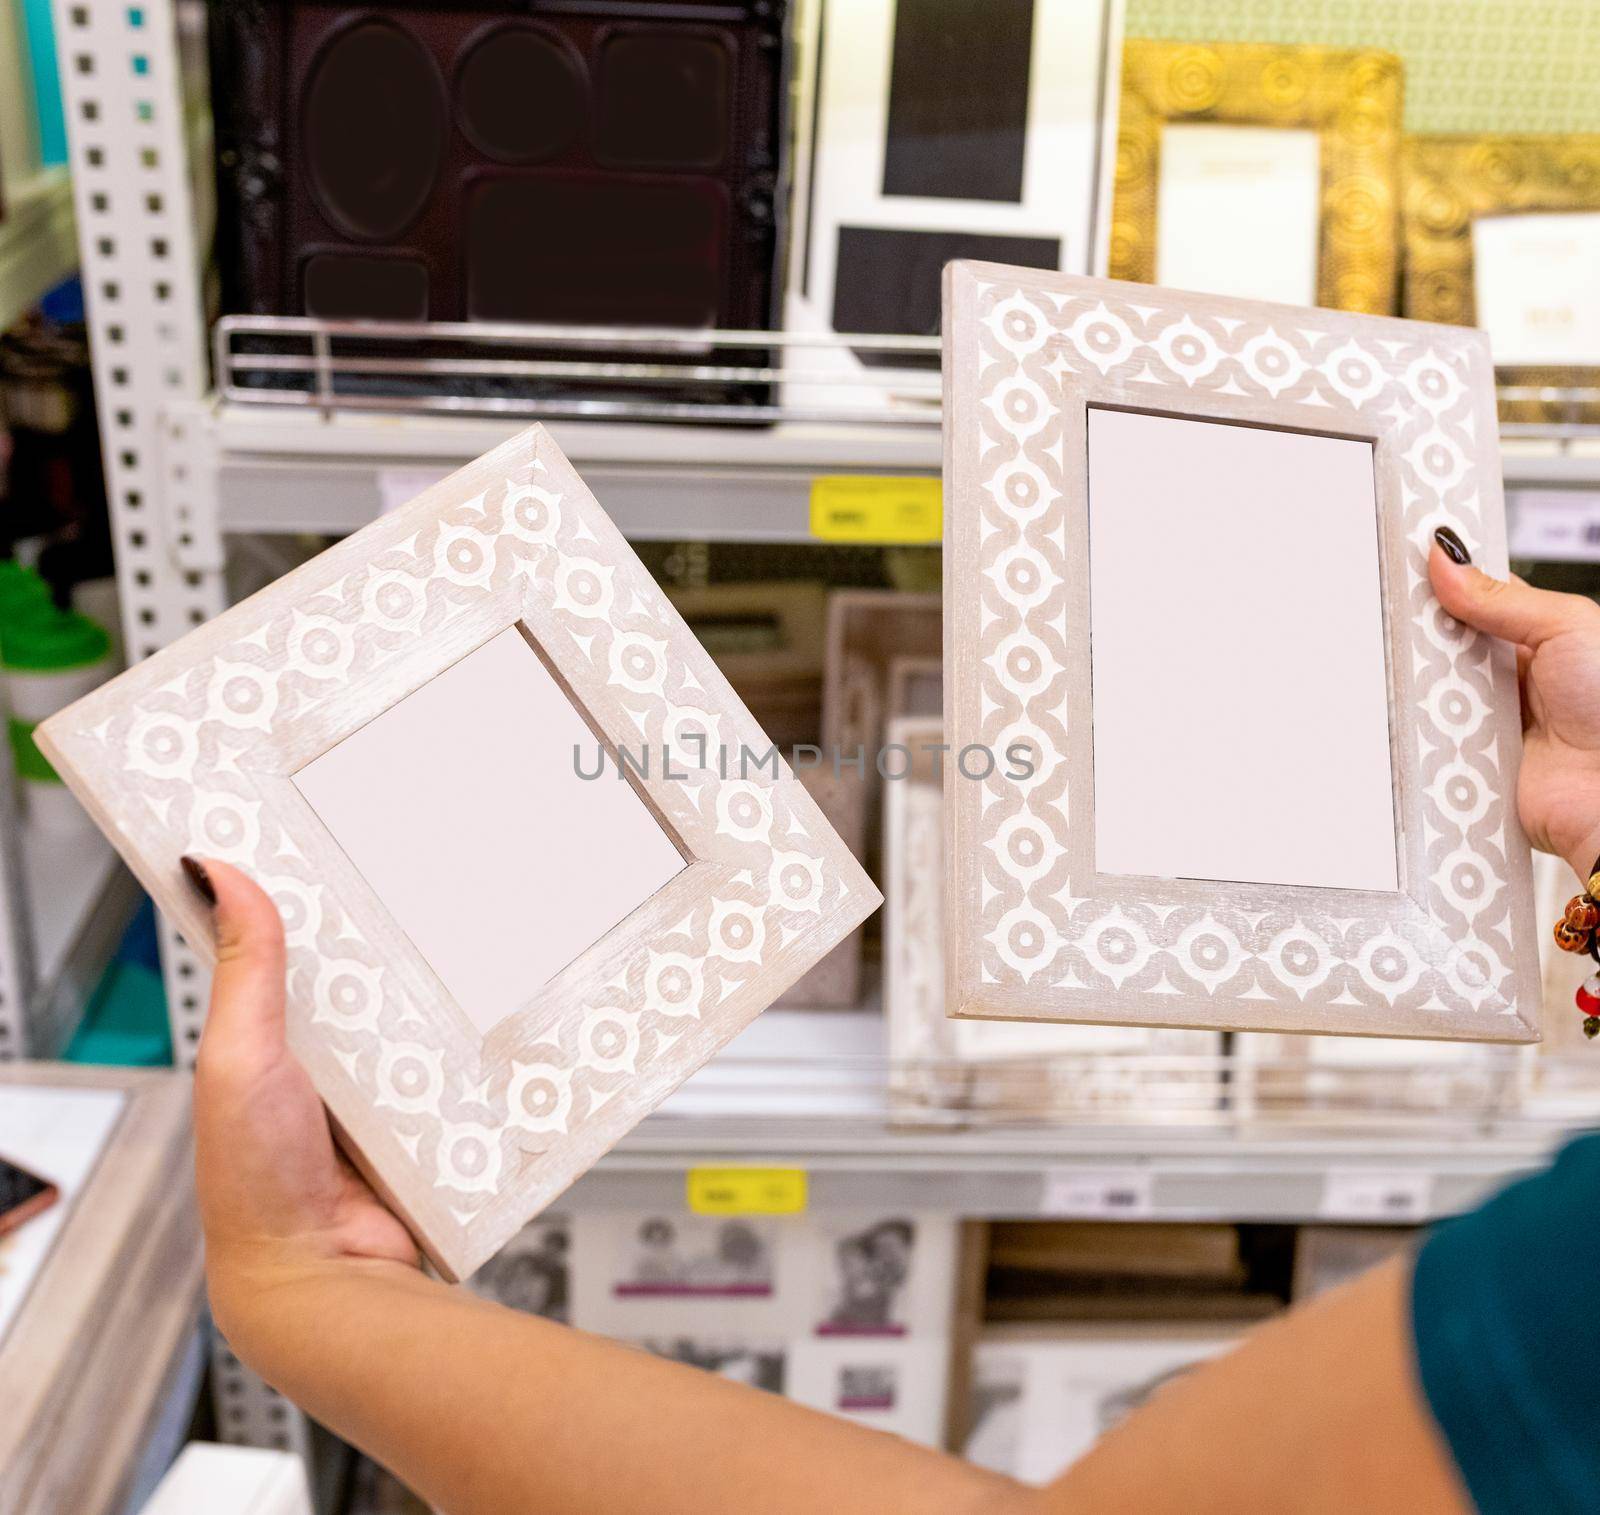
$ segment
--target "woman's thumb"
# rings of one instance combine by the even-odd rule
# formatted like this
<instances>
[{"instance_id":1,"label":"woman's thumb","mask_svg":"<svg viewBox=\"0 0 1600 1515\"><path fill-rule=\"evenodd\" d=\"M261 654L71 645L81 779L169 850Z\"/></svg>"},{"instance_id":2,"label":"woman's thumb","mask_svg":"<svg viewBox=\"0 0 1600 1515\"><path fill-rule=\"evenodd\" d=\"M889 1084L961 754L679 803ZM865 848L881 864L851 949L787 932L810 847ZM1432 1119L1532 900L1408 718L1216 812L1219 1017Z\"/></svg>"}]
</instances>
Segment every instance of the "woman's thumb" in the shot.
<instances>
[{"instance_id":1,"label":"woman's thumb","mask_svg":"<svg viewBox=\"0 0 1600 1515\"><path fill-rule=\"evenodd\" d=\"M215 1048L225 1043L260 1053L274 1050L283 1044L285 1000L285 950L282 923L275 903L253 880L229 864L185 857L182 864L198 890L212 902L217 956L204 1038Z\"/></svg>"},{"instance_id":2,"label":"woman's thumb","mask_svg":"<svg viewBox=\"0 0 1600 1515\"><path fill-rule=\"evenodd\" d=\"M1575 626L1577 619L1588 611L1591 603L1581 596L1536 589L1517 578L1502 580L1493 578L1471 565L1453 532L1449 549L1438 538L1429 558L1429 579L1442 606L1459 621L1512 643L1534 649L1548 639Z\"/></svg>"}]
</instances>

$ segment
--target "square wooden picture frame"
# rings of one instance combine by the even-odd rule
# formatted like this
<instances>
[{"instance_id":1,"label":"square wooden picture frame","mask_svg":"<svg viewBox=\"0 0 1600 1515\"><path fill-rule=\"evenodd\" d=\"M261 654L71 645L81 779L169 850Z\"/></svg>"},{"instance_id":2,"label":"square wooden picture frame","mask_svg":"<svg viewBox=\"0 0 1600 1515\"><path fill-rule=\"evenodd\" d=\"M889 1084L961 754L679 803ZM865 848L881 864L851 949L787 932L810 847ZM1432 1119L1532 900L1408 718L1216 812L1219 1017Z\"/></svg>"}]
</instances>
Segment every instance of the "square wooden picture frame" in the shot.
<instances>
[{"instance_id":1,"label":"square wooden picture frame","mask_svg":"<svg viewBox=\"0 0 1600 1515\"><path fill-rule=\"evenodd\" d=\"M1525 213L1600 210L1600 133L1549 135L1424 135L1405 138L1401 153L1402 226L1405 254L1403 313L1415 319L1472 326L1477 320L1472 223L1479 217ZM1502 399L1501 418L1514 423L1600 423L1600 399L1523 396ZM1510 389L1592 389L1600 385L1600 363L1590 367L1501 366L1500 381Z\"/></svg>"},{"instance_id":2,"label":"square wooden picture frame","mask_svg":"<svg viewBox=\"0 0 1600 1515\"><path fill-rule=\"evenodd\" d=\"M877 907L881 896L747 712L546 432L535 425L41 725L39 744L175 925L204 957L213 954L211 923L178 867L185 852L238 864L274 897L287 927L288 1039L321 1093L352 1156L448 1278L469 1274ZM671 754L626 777L686 860L683 868L488 1031L481 1034L293 783L294 773L510 627L518 627L606 751Z\"/></svg>"},{"instance_id":3,"label":"square wooden picture frame","mask_svg":"<svg viewBox=\"0 0 1600 1515\"><path fill-rule=\"evenodd\" d=\"M1131 39L1124 45L1116 179L1108 267L1111 277L1142 283L1155 282L1162 128L1170 123L1187 122L1316 130L1319 142L1321 190L1316 304L1381 315L1396 311L1399 254L1396 215L1402 93L1402 60L1387 52L1278 44Z\"/></svg>"},{"instance_id":4,"label":"square wooden picture frame","mask_svg":"<svg viewBox=\"0 0 1600 1515\"><path fill-rule=\"evenodd\" d=\"M947 867L953 907L947 945L947 1010L955 1015L1518 1042L1538 1040L1538 960L1529 857L1513 798L1522 740L1513 650L1446 617L1429 591L1425 567L1435 528L1451 525L1491 575L1507 572L1502 493L1490 359L1481 333L1382 318L1294 308L961 262L945 271L946 719L952 745L1002 752L1019 740L1034 754L1034 773L1019 783L997 762L980 782L946 776ZM1094 699L1090 670L1088 425L1092 407L1371 442L1393 800L1396 891L1104 874L1095 863ZM1151 604L1151 637L1174 634L1174 605Z\"/></svg>"}]
</instances>

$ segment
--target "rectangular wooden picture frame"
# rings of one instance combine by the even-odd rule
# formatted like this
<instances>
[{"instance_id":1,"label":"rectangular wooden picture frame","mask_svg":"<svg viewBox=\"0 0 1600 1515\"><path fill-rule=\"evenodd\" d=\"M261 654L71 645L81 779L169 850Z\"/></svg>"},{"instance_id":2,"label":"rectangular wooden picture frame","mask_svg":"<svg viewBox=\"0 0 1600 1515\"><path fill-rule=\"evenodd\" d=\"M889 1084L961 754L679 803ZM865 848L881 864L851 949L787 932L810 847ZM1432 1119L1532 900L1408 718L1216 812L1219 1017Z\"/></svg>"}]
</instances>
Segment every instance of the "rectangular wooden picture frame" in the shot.
<instances>
[{"instance_id":1,"label":"rectangular wooden picture frame","mask_svg":"<svg viewBox=\"0 0 1600 1515\"><path fill-rule=\"evenodd\" d=\"M275 900L286 924L289 1044L308 1069L352 1156L448 1278L469 1274L877 907L879 894L547 434L534 426L41 725L39 743L173 923L204 957L213 953L211 923L178 867L186 852L243 867Z\"/></svg>"},{"instance_id":2,"label":"rectangular wooden picture frame","mask_svg":"<svg viewBox=\"0 0 1600 1515\"><path fill-rule=\"evenodd\" d=\"M1516 1042L1537 1040L1538 975L1529 858L1513 799L1522 740L1513 650L1454 623L1430 595L1425 567L1435 528L1451 525L1491 575L1507 571L1491 365L1482 334L1384 318L1292 308L987 265L954 264L946 271L946 714L954 756L945 789L950 901L946 1002L952 1015ZM1159 471L1215 448L1223 463L1164 478Z\"/></svg>"}]
</instances>

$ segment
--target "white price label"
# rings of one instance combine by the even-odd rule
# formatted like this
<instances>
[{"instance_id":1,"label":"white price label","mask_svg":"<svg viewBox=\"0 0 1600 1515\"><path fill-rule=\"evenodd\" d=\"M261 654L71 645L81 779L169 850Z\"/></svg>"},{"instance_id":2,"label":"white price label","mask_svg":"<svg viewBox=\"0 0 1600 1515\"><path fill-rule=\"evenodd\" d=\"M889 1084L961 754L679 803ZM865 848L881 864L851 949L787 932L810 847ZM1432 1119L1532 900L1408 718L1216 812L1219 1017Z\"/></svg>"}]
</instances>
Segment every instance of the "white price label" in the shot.
<instances>
[{"instance_id":1,"label":"white price label","mask_svg":"<svg viewBox=\"0 0 1600 1515\"><path fill-rule=\"evenodd\" d=\"M448 471L422 468L380 469L377 474L377 486L380 503L380 513L385 514L409 502L448 476Z\"/></svg>"},{"instance_id":2,"label":"white price label","mask_svg":"<svg viewBox=\"0 0 1600 1515\"><path fill-rule=\"evenodd\" d=\"M1431 1211L1432 1176L1425 1171L1362 1169L1330 1169L1326 1176L1319 1211L1322 1219L1366 1222L1417 1223L1428 1219Z\"/></svg>"},{"instance_id":3,"label":"white price label","mask_svg":"<svg viewBox=\"0 0 1600 1515\"><path fill-rule=\"evenodd\" d=\"M1511 557L1583 562L1600 561L1600 491L1527 489L1511 492L1507 499L1509 548Z\"/></svg>"},{"instance_id":4,"label":"white price label","mask_svg":"<svg viewBox=\"0 0 1600 1515\"><path fill-rule=\"evenodd\" d=\"M1040 1205L1040 1214L1062 1218L1144 1218L1153 1212L1153 1171L1146 1169L1120 1170L1062 1170L1046 1174Z\"/></svg>"}]
</instances>

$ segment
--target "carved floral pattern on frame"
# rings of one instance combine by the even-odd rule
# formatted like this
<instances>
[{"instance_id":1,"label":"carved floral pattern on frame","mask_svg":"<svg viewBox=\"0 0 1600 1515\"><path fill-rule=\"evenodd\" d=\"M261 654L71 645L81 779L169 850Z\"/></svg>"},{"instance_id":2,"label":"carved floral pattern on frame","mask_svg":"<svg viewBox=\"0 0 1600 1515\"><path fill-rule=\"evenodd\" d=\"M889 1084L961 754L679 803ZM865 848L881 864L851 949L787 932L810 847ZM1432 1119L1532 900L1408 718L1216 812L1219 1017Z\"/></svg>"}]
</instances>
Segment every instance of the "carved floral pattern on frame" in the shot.
<instances>
[{"instance_id":1,"label":"carved floral pattern on frame","mask_svg":"<svg viewBox=\"0 0 1600 1515\"><path fill-rule=\"evenodd\" d=\"M947 486L957 520L947 548L947 659L969 650L954 688L955 742L979 742L998 752L1023 741L1039 756L1033 777L1013 782L998 767L956 816L955 883L977 919L958 933L950 993L954 1014L1040 1013L1067 1019L1251 1026L1530 1040L1537 986L1526 847L1512 804L1519 751L1514 676L1501 650L1441 612L1426 582L1426 550L1436 526L1448 524L1482 549L1489 571L1505 571L1497 459L1491 479L1480 458L1495 425L1487 350L1480 336L1393 320L1297 309L976 264L956 264L947 276L946 388L957 418L947 441ZM1404 622L1390 631L1393 708L1411 717L1396 730L1396 764L1414 777L1401 821L1421 827L1422 877L1413 869L1387 918L1311 901L1343 891L1258 891L1218 885L1205 902L1152 879L1143 899L1103 894L1069 863L1071 724L1090 721L1090 710L1071 708L1071 637L1087 635L1068 592L1071 576L1068 513L1083 459L1066 454L1064 414L1086 396L1169 413L1205 415L1220 407L1310 431L1385 436L1398 464Z\"/></svg>"},{"instance_id":2,"label":"carved floral pattern on frame","mask_svg":"<svg viewBox=\"0 0 1600 1515\"><path fill-rule=\"evenodd\" d=\"M775 956L805 967L839 938L823 921L866 915L877 897L859 869L839 867L842 848L798 783L781 768L719 769L718 749L765 751L759 733L549 438L538 428L500 449L508 466L483 472L481 491L441 511L410 507L397 514L416 529L375 539L361 557L332 549L296 573L293 592L275 586L207 628L229 633L157 683L172 649L115 682L120 697L74 708L75 724L55 734L66 768L116 772L115 830L141 833L129 855L148 875L154 830L162 885L184 851L235 862L274 898L285 922L291 1044L328 1053L356 1106L382 1112L384 1130L471 1241L472 1267L578 1171L566 1139L582 1133L591 1161L778 992L764 983ZM694 844L691 864L714 863L681 919L630 939L609 977L582 985L581 1001L541 1015L538 993L515 1018L509 1052L470 1047L330 885L308 842L267 797L255 772L282 773L282 734L326 722L350 689L493 598L537 608L541 637L578 693L601 687L610 697L607 739L631 750L668 747L689 781L671 786L666 821ZM528 1200L519 1214L488 1213L505 1188ZM140 808L137 825L116 825L117 808ZM318 1082L336 1113L345 1101Z\"/></svg>"}]
</instances>

